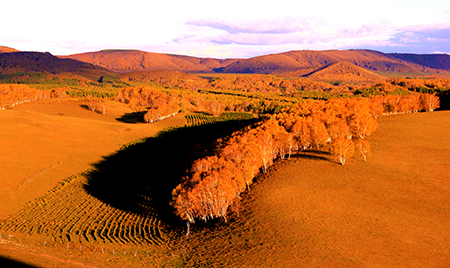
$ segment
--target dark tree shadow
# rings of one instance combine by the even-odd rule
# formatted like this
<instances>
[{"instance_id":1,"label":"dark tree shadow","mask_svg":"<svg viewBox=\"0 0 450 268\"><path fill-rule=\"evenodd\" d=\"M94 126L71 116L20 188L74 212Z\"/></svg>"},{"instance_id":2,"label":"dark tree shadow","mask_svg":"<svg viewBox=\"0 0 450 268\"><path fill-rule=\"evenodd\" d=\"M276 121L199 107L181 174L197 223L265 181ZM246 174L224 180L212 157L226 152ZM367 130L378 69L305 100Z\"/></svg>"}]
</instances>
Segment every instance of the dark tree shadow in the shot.
<instances>
[{"instance_id":1,"label":"dark tree shadow","mask_svg":"<svg viewBox=\"0 0 450 268\"><path fill-rule=\"evenodd\" d=\"M144 118L145 113L146 115L146 111L141 111L137 112L127 113L118 118L115 119L120 122L133 124L140 123L145 123Z\"/></svg>"},{"instance_id":2,"label":"dark tree shadow","mask_svg":"<svg viewBox=\"0 0 450 268\"><path fill-rule=\"evenodd\" d=\"M18 261L14 260L4 257L0 256L0 267L15 268L33 268L38 266L35 266Z\"/></svg>"},{"instance_id":3,"label":"dark tree shadow","mask_svg":"<svg viewBox=\"0 0 450 268\"><path fill-rule=\"evenodd\" d=\"M313 160L319 160L330 161L329 157L326 157L332 155L328 152L318 151L303 151L292 155L291 158L299 158Z\"/></svg>"},{"instance_id":4,"label":"dark tree shadow","mask_svg":"<svg viewBox=\"0 0 450 268\"><path fill-rule=\"evenodd\" d=\"M94 165L94 169L87 175L88 181L85 188L89 194L117 208L134 213L147 213L155 208L159 218L167 224L180 224L179 219L172 214L173 209L170 205L172 191L180 182L194 160L207 155L212 155L211 146L218 138L230 135L234 131L244 127L255 120L247 120L245 125L242 121L232 121L195 127L184 127L161 132L157 136L148 138L134 145L129 146L106 158L102 161Z\"/></svg>"},{"instance_id":5,"label":"dark tree shadow","mask_svg":"<svg viewBox=\"0 0 450 268\"><path fill-rule=\"evenodd\" d=\"M90 110L88 106L89 105L83 104L79 105L80 107L80 108L87 110Z\"/></svg>"},{"instance_id":6,"label":"dark tree shadow","mask_svg":"<svg viewBox=\"0 0 450 268\"><path fill-rule=\"evenodd\" d=\"M94 112L98 114L102 114L102 112L98 109L91 110L88 105L84 104L79 105L80 107L80 108L93 112ZM98 108L100 108L99 106Z\"/></svg>"},{"instance_id":7,"label":"dark tree shadow","mask_svg":"<svg viewBox=\"0 0 450 268\"><path fill-rule=\"evenodd\" d=\"M436 110L450 110L450 90L445 90L447 91L439 91L437 95L439 96L440 100L440 108Z\"/></svg>"}]
</instances>

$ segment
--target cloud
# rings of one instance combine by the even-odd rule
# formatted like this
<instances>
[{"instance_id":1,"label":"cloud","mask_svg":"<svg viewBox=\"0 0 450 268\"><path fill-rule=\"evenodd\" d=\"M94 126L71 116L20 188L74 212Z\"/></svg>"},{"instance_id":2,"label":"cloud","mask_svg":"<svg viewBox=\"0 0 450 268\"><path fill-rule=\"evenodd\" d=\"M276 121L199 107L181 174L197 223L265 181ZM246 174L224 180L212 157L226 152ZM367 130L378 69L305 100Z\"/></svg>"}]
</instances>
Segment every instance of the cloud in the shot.
<instances>
[{"instance_id":1,"label":"cloud","mask_svg":"<svg viewBox=\"0 0 450 268\"><path fill-rule=\"evenodd\" d=\"M429 28L416 30L412 29L403 31L396 34L395 38L400 42L405 43L411 43L427 41L441 41L450 40L450 27L448 28L442 28L444 29L436 28Z\"/></svg>"},{"instance_id":2,"label":"cloud","mask_svg":"<svg viewBox=\"0 0 450 268\"><path fill-rule=\"evenodd\" d=\"M283 52L287 49L299 50L304 49L320 50L335 49L352 49L357 48L378 50L383 52L420 53L432 53L438 51L448 52L450 45L450 27L443 25L404 26L400 27L387 20L373 21L361 24L349 25L340 25L338 21L327 20L317 17L305 17L301 18L289 17L284 19L250 20L239 20L229 21L222 19L194 20L188 21L186 25L190 34L179 37L173 42L181 45L189 44L193 47L197 44L207 44L211 52L211 46L217 46L219 51L235 51L235 56L241 56L248 57L262 55L257 52Z\"/></svg>"},{"instance_id":3,"label":"cloud","mask_svg":"<svg viewBox=\"0 0 450 268\"><path fill-rule=\"evenodd\" d=\"M450 26L444 27L437 26L433 27L429 26L427 27L412 27L404 29L399 30L390 40L395 46L398 52L430 53L437 51L442 51L446 53L450 52Z\"/></svg>"},{"instance_id":4,"label":"cloud","mask_svg":"<svg viewBox=\"0 0 450 268\"><path fill-rule=\"evenodd\" d=\"M167 53L181 53L195 56L218 57L248 57L291 50L311 49L313 50L367 48L388 52L431 53L437 51L450 52L450 29L448 17L450 13L450 5L448 0L430 0L425 6L420 0L404 1L381 0L376 2L351 0L339 1L328 0L310 1L298 1L278 0L275 4L258 1L231 0L205 12L205 8L211 7L211 2L204 0L183 1L176 3L171 1L144 2L137 0L130 0L126 5L106 4L99 2L84 0L67 5L59 1L46 0L38 1L26 0L22 1L7 1L3 9L8 10L21 10L21 20L17 20L15 12L7 12L0 17L0 21L5 26L0 37L0 44L23 50L49 51L56 55L69 54L111 48L128 48Z\"/></svg>"},{"instance_id":5,"label":"cloud","mask_svg":"<svg viewBox=\"0 0 450 268\"><path fill-rule=\"evenodd\" d=\"M220 45L234 45L232 44L255 46L267 46L291 44L296 44L300 46L315 44L330 44L330 48L337 48L331 46L337 43L343 44L347 42L351 44L365 40L372 42L379 40L388 40L392 33L386 30L386 23L368 24L352 27L348 27L338 26L331 22L317 18L290 18L278 19L239 21L209 20L188 21L186 25L190 27L189 32L198 32L196 34L179 38L173 41L183 43L187 42L204 43L208 43Z\"/></svg>"},{"instance_id":6,"label":"cloud","mask_svg":"<svg viewBox=\"0 0 450 268\"><path fill-rule=\"evenodd\" d=\"M233 21L217 20L202 20L188 21L186 24L191 26L212 28L213 29L225 31L230 34L254 33L261 34L283 34L295 32L309 27L307 19L298 19L290 17L286 18L272 19L259 20L241 21Z\"/></svg>"}]
</instances>

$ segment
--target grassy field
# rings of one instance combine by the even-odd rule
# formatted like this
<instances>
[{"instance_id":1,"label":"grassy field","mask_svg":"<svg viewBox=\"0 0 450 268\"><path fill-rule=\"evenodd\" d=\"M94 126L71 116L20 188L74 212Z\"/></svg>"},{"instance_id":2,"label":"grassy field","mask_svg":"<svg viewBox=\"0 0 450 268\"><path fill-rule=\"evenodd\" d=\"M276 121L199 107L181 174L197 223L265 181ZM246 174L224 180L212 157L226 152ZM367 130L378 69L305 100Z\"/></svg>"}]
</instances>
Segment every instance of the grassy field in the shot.
<instances>
[{"instance_id":1,"label":"grassy field","mask_svg":"<svg viewBox=\"0 0 450 268\"><path fill-rule=\"evenodd\" d=\"M0 112L0 146L1 150L0 159L0 208L0 219L19 209L27 202L45 193L65 178L79 173L91 168L93 163L100 161L106 156L116 152L123 144L137 139L154 135L162 129L170 125L183 125L187 122L183 115L150 125L144 124L128 124L115 120L133 112L122 107L109 107L106 116L83 109L78 105L63 105L56 102L52 104L28 104L20 105L11 110L7 110Z\"/></svg>"},{"instance_id":2,"label":"grassy field","mask_svg":"<svg viewBox=\"0 0 450 268\"><path fill-rule=\"evenodd\" d=\"M296 156L290 161L284 161L275 166L265 175L257 179L257 184L242 199L240 212L227 224L219 223L196 227L191 232L189 254L185 255L186 266L219 267L446 267L450 262L450 173L450 142L448 138L450 131L450 111L382 117L380 121L380 128L370 140L373 154L366 163L356 158L343 167L327 154L308 154Z\"/></svg>"},{"instance_id":3,"label":"grassy field","mask_svg":"<svg viewBox=\"0 0 450 268\"><path fill-rule=\"evenodd\" d=\"M447 138L450 133L450 112L441 112L386 116L380 119L380 129L370 138L372 153L367 162L354 158L343 167L327 153L302 154L281 162L269 169L242 198L238 211L234 212L228 223L217 221L191 226L190 236L184 241L185 226L172 216L169 204L171 191L189 165L188 155L203 154L208 144L219 137L213 133L232 131L233 124L224 122L178 129L142 141L121 151L120 146L132 140L152 136L166 126L187 124L183 114L154 124L129 124L115 120L130 112L118 107L111 108L105 116L82 109L78 106L26 104L0 113L2 141L0 214L1 225L0 263L7 258L44 267L79 267L85 264L98 267L443 267L450 263L450 218L449 171L450 143Z\"/></svg>"},{"instance_id":4,"label":"grassy field","mask_svg":"<svg viewBox=\"0 0 450 268\"><path fill-rule=\"evenodd\" d=\"M75 106L56 104L28 104L15 107L3 114L4 124L8 126L2 134L7 138L2 145L10 156L4 155L3 169L2 216L0 220L1 241L23 248L27 254L20 251L11 251L28 261L28 253L33 252L39 254L48 253L72 261L87 258L89 262L102 266L109 257L114 259L107 264L119 267L135 267L140 262L157 267L178 262L179 246L180 232L169 205L172 191L190 163L186 161L194 148L200 153L217 138L217 128L226 134L233 130L233 125L243 125L238 122L225 123L228 114L221 118L222 122L203 126L182 128L164 132L155 137L147 139L168 126L181 126L187 123L184 113L153 124L133 123L123 123L130 120L122 120L130 111L110 108L105 116ZM35 165L20 165L24 160ZM123 254L122 259L113 258ZM21 177L21 173L32 174ZM73 253L79 250L74 258Z\"/></svg>"}]
</instances>

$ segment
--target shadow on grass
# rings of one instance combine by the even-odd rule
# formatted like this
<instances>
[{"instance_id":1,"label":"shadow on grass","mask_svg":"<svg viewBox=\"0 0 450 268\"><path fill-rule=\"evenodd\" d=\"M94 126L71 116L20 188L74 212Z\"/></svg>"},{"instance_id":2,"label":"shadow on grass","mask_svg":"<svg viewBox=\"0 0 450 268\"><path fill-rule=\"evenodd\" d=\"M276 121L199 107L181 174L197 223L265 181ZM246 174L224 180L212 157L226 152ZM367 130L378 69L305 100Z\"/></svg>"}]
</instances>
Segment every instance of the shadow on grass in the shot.
<instances>
[{"instance_id":1,"label":"shadow on grass","mask_svg":"<svg viewBox=\"0 0 450 268\"><path fill-rule=\"evenodd\" d=\"M436 110L450 110L450 90L446 90L444 91L439 91L437 95L439 96L440 100L440 108Z\"/></svg>"},{"instance_id":2,"label":"shadow on grass","mask_svg":"<svg viewBox=\"0 0 450 268\"><path fill-rule=\"evenodd\" d=\"M29 268L38 267L18 261L14 260L4 257L0 256L0 267L15 268Z\"/></svg>"},{"instance_id":3,"label":"shadow on grass","mask_svg":"<svg viewBox=\"0 0 450 268\"><path fill-rule=\"evenodd\" d=\"M93 112L94 112L98 114L102 114L102 112L98 109L91 110L91 109L88 105L83 104L79 105L80 107L80 108ZM98 106L97 108L99 108Z\"/></svg>"},{"instance_id":4,"label":"shadow on grass","mask_svg":"<svg viewBox=\"0 0 450 268\"><path fill-rule=\"evenodd\" d=\"M141 111L137 112L127 113L122 116L118 118L115 119L120 122L133 124L140 123L145 123L144 118L146 111Z\"/></svg>"},{"instance_id":5,"label":"shadow on grass","mask_svg":"<svg viewBox=\"0 0 450 268\"><path fill-rule=\"evenodd\" d=\"M118 152L105 158L100 162L94 165L94 169L87 175L88 181L85 187L88 193L104 202L122 210L134 213L150 213L156 209L157 216L166 224L180 224L179 219L174 216L170 205L172 189L176 187L194 160L204 156L213 154L211 145L219 138L229 135L233 132L255 121L249 119L244 125L242 121L231 121L194 127L175 128L169 131L160 132L157 136L148 138L137 142L133 145L125 146Z\"/></svg>"},{"instance_id":6,"label":"shadow on grass","mask_svg":"<svg viewBox=\"0 0 450 268\"><path fill-rule=\"evenodd\" d=\"M329 152L312 150L307 150L309 151L303 151L292 155L291 158L299 158L311 160L319 160L330 161L332 162L329 157L332 155Z\"/></svg>"}]
</instances>

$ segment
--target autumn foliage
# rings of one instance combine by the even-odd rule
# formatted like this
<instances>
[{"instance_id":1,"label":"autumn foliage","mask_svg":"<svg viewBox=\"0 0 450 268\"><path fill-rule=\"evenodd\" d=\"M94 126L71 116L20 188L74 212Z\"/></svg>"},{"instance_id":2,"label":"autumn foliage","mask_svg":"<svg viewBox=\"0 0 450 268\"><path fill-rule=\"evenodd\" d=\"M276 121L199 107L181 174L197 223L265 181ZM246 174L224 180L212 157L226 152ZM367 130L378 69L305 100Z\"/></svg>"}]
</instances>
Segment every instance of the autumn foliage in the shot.
<instances>
[{"instance_id":1,"label":"autumn foliage","mask_svg":"<svg viewBox=\"0 0 450 268\"><path fill-rule=\"evenodd\" d=\"M434 95L425 94L408 96L387 96L359 99L335 99L328 101L309 102L272 116L256 125L235 133L223 145L216 155L196 160L193 164L188 174L172 192L173 199L172 204L177 215L190 222L194 222L196 218L205 220L222 217L227 221L227 211L250 185L256 175L266 172L276 159L290 158L292 154L308 150L328 150L343 166L357 151L365 162L370 153L370 146L366 138L372 134L378 127L376 119L383 114L414 112L422 110L431 111L439 106L438 101ZM432 108L426 107L430 103L435 103Z\"/></svg>"},{"instance_id":2,"label":"autumn foliage","mask_svg":"<svg viewBox=\"0 0 450 268\"><path fill-rule=\"evenodd\" d=\"M139 110L146 109L147 111L144 116L145 122L149 123L164 119L174 115L178 113L181 107L178 104L177 98L167 93L148 87L144 87L138 88L128 87L120 90L116 97L116 100L123 103L128 104L132 107Z\"/></svg>"},{"instance_id":3,"label":"autumn foliage","mask_svg":"<svg viewBox=\"0 0 450 268\"><path fill-rule=\"evenodd\" d=\"M50 98L62 98L67 96L65 88L60 88L52 90L41 90L35 89L25 85L13 84L0 84L0 109L10 108L16 105L27 102L45 99Z\"/></svg>"}]
</instances>

